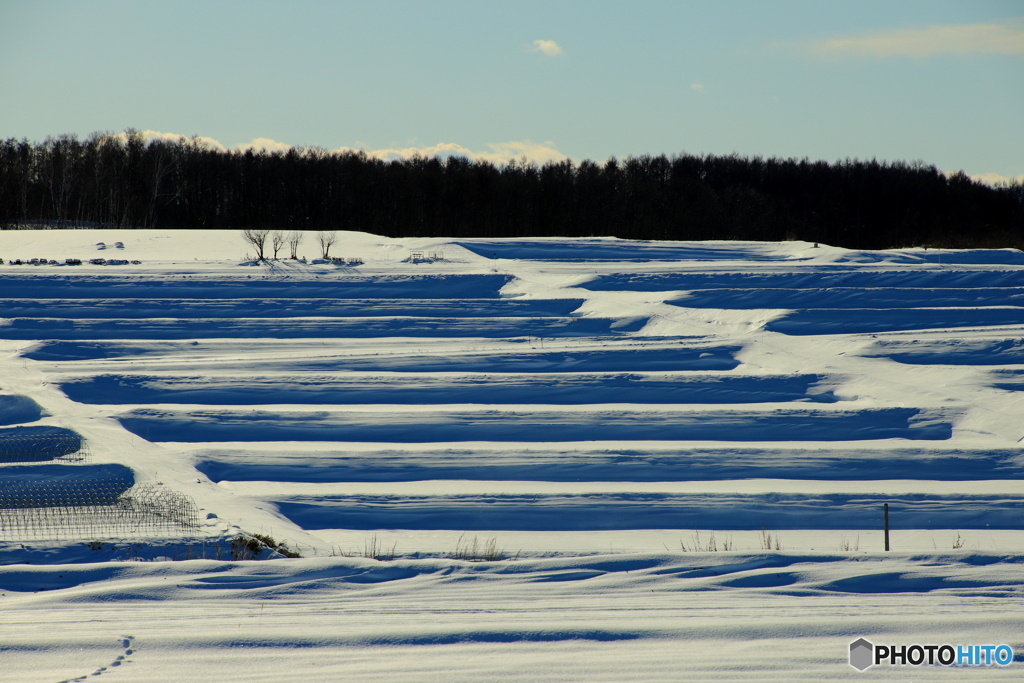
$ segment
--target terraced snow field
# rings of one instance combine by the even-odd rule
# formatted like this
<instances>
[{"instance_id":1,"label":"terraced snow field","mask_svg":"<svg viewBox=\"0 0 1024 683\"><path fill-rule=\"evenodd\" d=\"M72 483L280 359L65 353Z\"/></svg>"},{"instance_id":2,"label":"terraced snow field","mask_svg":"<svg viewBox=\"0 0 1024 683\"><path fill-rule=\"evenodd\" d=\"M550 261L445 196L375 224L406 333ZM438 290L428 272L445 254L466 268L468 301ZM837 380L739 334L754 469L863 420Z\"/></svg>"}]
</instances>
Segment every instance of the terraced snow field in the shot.
<instances>
[{"instance_id":1,"label":"terraced snow field","mask_svg":"<svg viewBox=\"0 0 1024 683\"><path fill-rule=\"evenodd\" d=\"M362 265L315 261L245 262L234 232L0 232L0 256L23 257L29 252L86 258L117 238L138 266L0 266L0 468L0 498L33 482L119 482L114 498L148 487L194 501L200 526L138 539L114 530L20 538L4 529L0 548L0 654L23 681L93 674L69 653L86 650L104 675L143 681L187 651L192 680L260 680L242 661L264 662L268 681L315 675L346 672L358 679L479 680L481 676L528 680L647 680L836 677L860 675L846 663L847 643L858 637L1013 640L1021 631L1020 551L1024 550L1024 305L1024 254L1012 250L856 252L804 243L642 243L610 239L394 240L348 232L340 242ZM230 561L230 540L241 532L273 535L307 558L252 563ZM25 438L83 437L89 448L26 452ZM893 553L883 552L882 504L889 504ZM126 564L124 560L198 557L191 561ZM1015 664L983 675L1013 677ZM934 666L932 675L955 678L957 671ZM46 624L68 622L58 638Z\"/></svg>"}]
</instances>

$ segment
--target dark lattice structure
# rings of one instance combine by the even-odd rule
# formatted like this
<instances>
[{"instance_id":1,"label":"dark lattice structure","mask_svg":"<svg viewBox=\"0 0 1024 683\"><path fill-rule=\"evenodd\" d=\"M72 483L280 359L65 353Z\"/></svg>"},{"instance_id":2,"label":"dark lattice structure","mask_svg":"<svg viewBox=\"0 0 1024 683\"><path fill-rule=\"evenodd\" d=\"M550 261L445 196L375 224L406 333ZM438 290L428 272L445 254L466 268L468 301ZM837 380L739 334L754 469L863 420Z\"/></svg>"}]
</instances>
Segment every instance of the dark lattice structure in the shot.
<instances>
[{"instance_id":1,"label":"dark lattice structure","mask_svg":"<svg viewBox=\"0 0 1024 683\"><path fill-rule=\"evenodd\" d=\"M200 527L195 502L189 497L154 484L136 484L122 479L85 479L81 480L34 481L30 480L0 482L0 539L8 541L93 539L107 537L132 538L175 535Z\"/></svg>"},{"instance_id":2,"label":"dark lattice structure","mask_svg":"<svg viewBox=\"0 0 1024 683\"><path fill-rule=\"evenodd\" d=\"M81 435L70 431L64 431L57 433L34 433L22 431L6 430L0 432L0 464L40 462L88 462L90 455L85 440Z\"/></svg>"}]
</instances>

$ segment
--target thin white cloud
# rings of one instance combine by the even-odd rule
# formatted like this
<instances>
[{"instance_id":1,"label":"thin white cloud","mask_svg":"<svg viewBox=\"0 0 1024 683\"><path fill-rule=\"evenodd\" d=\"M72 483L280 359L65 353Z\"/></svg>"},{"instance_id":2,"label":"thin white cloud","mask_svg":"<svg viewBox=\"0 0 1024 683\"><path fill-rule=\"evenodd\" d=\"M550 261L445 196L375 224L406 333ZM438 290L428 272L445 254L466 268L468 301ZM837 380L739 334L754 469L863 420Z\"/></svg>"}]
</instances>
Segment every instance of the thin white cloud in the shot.
<instances>
[{"instance_id":1,"label":"thin white cloud","mask_svg":"<svg viewBox=\"0 0 1024 683\"><path fill-rule=\"evenodd\" d=\"M147 144L153 141L164 141L173 142L195 140L200 144L208 148L223 151L228 151L227 147L219 141L213 138L204 136L186 136L181 134L157 131L147 129L139 132L143 140ZM245 151L251 149L255 151L276 152L274 151L286 152L293 147L285 143L278 142L270 138L258 137L247 143L242 143L230 149L234 151ZM124 142L127 138L127 133L122 133L111 136Z\"/></svg>"},{"instance_id":2,"label":"thin white cloud","mask_svg":"<svg viewBox=\"0 0 1024 683\"><path fill-rule=\"evenodd\" d=\"M983 173L981 174L975 174L968 176L974 180L989 185L994 186L1009 185L1013 180L1024 185L1024 173L1014 177L1009 177L996 173Z\"/></svg>"},{"instance_id":3,"label":"thin white cloud","mask_svg":"<svg viewBox=\"0 0 1024 683\"><path fill-rule=\"evenodd\" d=\"M549 57L554 57L562 55L565 51L553 40L533 40L532 47L527 50L533 52L539 52Z\"/></svg>"},{"instance_id":4,"label":"thin white cloud","mask_svg":"<svg viewBox=\"0 0 1024 683\"><path fill-rule=\"evenodd\" d=\"M703 84L698 82L695 82L690 84L691 89L696 92L701 93L705 92L706 88Z\"/></svg>"},{"instance_id":5,"label":"thin white cloud","mask_svg":"<svg viewBox=\"0 0 1024 683\"><path fill-rule=\"evenodd\" d=\"M370 157L388 161L418 157L445 159L458 155L474 161L485 161L498 165L506 164L513 160L525 159L529 162L539 165L567 160L568 156L559 151L551 141L537 142L525 140L486 144L486 150L473 150L457 143L442 143L426 146L411 146L369 150L364 148L341 147L330 152L335 154L361 152ZM189 140L194 139L204 146L222 151L230 151L227 147L215 139L201 136L188 137L180 134L147 130L139 132L147 144L152 140L170 141ZM235 146L231 151L283 152L290 150L292 146L269 138L260 137ZM127 137L126 132L110 136L123 142Z\"/></svg>"},{"instance_id":6,"label":"thin white cloud","mask_svg":"<svg viewBox=\"0 0 1024 683\"><path fill-rule=\"evenodd\" d=\"M272 139L263 137L258 137L247 143L241 143L234 148L243 152L251 149L257 152L261 151L264 152L287 152L292 146L285 143L278 142Z\"/></svg>"},{"instance_id":7,"label":"thin white cloud","mask_svg":"<svg viewBox=\"0 0 1024 683\"><path fill-rule=\"evenodd\" d=\"M514 159L520 159L524 158L533 163L542 164L550 162L560 162L569 158L556 149L551 141L546 141L542 143L535 143L531 141L522 141L487 144L491 151L479 153L476 158L499 164L506 163Z\"/></svg>"},{"instance_id":8,"label":"thin white cloud","mask_svg":"<svg viewBox=\"0 0 1024 683\"><path fill-rule=\"evenodd\" d=\"M468 158L473 158L473 152L469 149L455 143L439 143L431 146L411 146L399 148L386 148L374 150L367 150L363 148L357 148L343 147L333 150L334 153L362 152L371 157L386 160L406 159L416 157L432 157L447 158L453 156L464 156Z\"/></svg>"},{"instance_id":9,"label":"thin white cloud","mask_svg":"<svg viewBox=\"0 0 1024 683\"><path fill-rule=\"evenodd\" d=\"M861 35L828 39L811 43L811 51L821 57L864 56L881 57L909 57L922 58L942 54L968 55L973 54L995 54L1024 57L1024 18L981 24L931 26L920 28L896 29Z\"/></svg>"},{"instance_id":10,"label":"thin white cloud","mask_svg":"<svg viewBox=\"0 0 1024 683\"><path fill-rule=\"evenodd\" d=\"M181 140L190 140L194 139L200 144L204 146L222 151L226 151L226 147L216 140L212 138L203 136L197 136L189 137L181 134L161 132L147 129L148 130L138 131L145 143L148 144L153 141L177 142ZM127 141L128 133L121 133L109 136L122 142Z\"/></svg>"},{"instance_id":11,"label":"thin white cloud","mask_svg":"<svg viewBox=\"0 0 1024 683\"><path fill-rule=\"evenodd\" d=\"M498 165L505 164L515 159L525 159L530 162L540 165L550 162L557 162L565 160L567 156L556 149L552 141L537 143L527 140L487 144L486 151L475 151L456 143L440 143L428 146L413 146L372 150L361 150L345 147L333 150L337 153L362 151L371 157L386 160L408 159L416 156L430 158L445 158L460 156L475 161L485 161Z\"/></svg>"}]
</instances>

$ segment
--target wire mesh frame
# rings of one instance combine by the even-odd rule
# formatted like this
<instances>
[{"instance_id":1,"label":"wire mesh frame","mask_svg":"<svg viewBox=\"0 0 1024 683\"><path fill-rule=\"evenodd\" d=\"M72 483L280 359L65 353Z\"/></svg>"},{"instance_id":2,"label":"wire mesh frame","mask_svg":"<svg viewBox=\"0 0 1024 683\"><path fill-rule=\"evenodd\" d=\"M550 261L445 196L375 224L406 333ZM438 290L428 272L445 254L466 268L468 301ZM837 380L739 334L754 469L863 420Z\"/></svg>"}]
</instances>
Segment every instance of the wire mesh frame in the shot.
<instances>
[{"instance_id":1,"label":"wire mesh frame","mask_svg":"<svg viewBox=\"0 0 1024 683\"><path fill-rule=\"evenodd\" d=\"M77 434L0 434L0 465L16 463L45 462L66 462L83 463L91 460L91 455L84 438Z\"/></svg>"},{"instance_id":2,"label":"wire mesh frame","mask_svg":"<svg viewBox=\"0 0 1024 683\"><path fill-rule=\"evenodd\" d=\"M77 540L111 536L122 537L146 537L176 535L199 527L198 511L191 497L152 483L131 485L130 481L109 479L104 480L23 481L0 484L0 540L19 542L34 540Z\"/></svg>"}]
</instances>

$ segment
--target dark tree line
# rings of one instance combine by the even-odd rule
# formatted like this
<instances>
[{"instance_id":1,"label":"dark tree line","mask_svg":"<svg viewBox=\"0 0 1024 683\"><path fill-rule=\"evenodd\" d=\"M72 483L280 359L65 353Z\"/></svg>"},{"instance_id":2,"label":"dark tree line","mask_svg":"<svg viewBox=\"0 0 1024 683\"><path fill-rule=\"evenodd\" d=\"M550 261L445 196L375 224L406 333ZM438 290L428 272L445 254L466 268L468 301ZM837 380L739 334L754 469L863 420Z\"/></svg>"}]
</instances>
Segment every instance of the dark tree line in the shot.
<instances>
[{"instance_id":1,"label":"dark tree line","mask_svg":"<svg viewBox=\"0 0 1024 683\"><path fill-rule=\"evenodd\" d=\"M1018 183L994 189L959 173L948 176L923 163L846 160L835 162L716 155L641 156L601 163L564 161L537 165L519 160L500 166L459 157L383 161L359 152L331 153L314 147L283 152L221 151L189 139L145 141L139 133L130 130L123 136L95 133L83 140L67 134L37 142L10 139L0 142L0 229L42 223L60 227L90 226L310 230L359 230L390 236L508 237L537 236L613 236L638 239L682 239L805 240L856 248L886 248L918 245L1024 247L1024 188Z\"/></svg>"}]
</instances>

